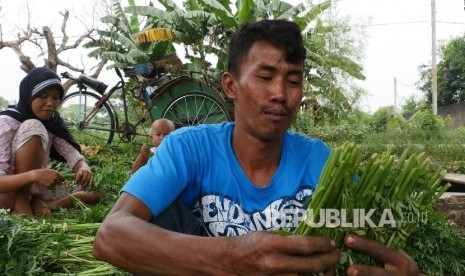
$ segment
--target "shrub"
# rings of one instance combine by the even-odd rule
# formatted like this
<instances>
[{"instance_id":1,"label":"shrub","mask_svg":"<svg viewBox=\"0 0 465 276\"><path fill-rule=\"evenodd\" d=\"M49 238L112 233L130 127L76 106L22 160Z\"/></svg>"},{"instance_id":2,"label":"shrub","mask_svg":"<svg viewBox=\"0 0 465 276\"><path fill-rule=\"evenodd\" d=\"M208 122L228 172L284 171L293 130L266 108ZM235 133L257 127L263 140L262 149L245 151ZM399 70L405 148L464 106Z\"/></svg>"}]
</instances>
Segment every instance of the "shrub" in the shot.
<instances>
[{"instance_id":1,"label":"shrub","mask_svg":"<svg viewBox=\"0 0 465 276\"><path fill-rule=\"evenodd\" d=\"M465 251L465 235L461 232L453 227L443 213L432 212L428 214L428 219L427 223L420 223L419 227L412 234L408 239L405 249L417 262L423 273L433 276L436 275L440 276L445 275L465 275L465 260L462 255Z\"/></svg>"}]
</instances>

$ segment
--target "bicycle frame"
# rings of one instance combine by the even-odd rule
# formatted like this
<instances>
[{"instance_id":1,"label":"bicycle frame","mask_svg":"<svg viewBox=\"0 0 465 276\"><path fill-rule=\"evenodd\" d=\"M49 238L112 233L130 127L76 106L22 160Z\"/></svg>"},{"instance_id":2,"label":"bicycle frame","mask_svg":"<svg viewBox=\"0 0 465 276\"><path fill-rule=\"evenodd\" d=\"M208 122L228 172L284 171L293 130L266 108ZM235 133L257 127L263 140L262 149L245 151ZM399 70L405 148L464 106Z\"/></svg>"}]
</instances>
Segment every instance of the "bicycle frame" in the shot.
<instances>
[{"instance_id":1,"label":"bicycle frame","mask_svg":"<svg viewBox=\"0 0 465 276\"><path fill-rule=\"evenodd\" d=\"M85 130L106 131L110 133L106 143L111 143L114 133L119 133L122 141L128 142L134 139L135 135L144 136L148 136L148 134L136 132L136 128L141 124L148 120L143 115L135 125L129 124L128 109L128 103L126 97L127 93L125 87L125 82L118 68L114 68L120 79L106 94L104 91L107 87L107 85L95 79L82 75L78 77L75 77L66 72L62 73L62 77L70 79L76 82L79 90L68 95L64 98L62 104L71 98L78 98L79 102L74 104L78 106L77 117L79 120L77 124L77 130L83 131ZM117 89L122 89L122 95L124 119L124 123L120 125L117 112L109 100ZM92 123L101 111L106 110L105 114L108 114L110 123L104 126ZM88 106L87 102L82 103L83 98L85 102L89 99L93 100L92 104L95 100L94 106L90 109L82 111L82 107ZM96 94L87 91L87 87L95 91L100 94Z\"/></svg>"},{"instance_id":2,"label":"bicycle frame","mask_svg":"<svg viewBox=\"0 0 465 276\"><path fill-rule=\"evenodd\" d=\"M106 102L109 102L109 99L116 90L122 88L124 94L124 82L121 74L117 68L116 68L118 76L120 77L120 81L107 92L109 93L103 93L106 89L107 85L97 80L87 76L83 75L79 77L75 77L71 75L67 72L61 73L62 77L70 79L76 82L79 90L77 91L80 92L87 91L87 88L91 88L100 94L101 98L97 101L94 108L86 116L83 120L79 122L80 128L84 128L102 107ZM124 109L124 113L127 114L126 104L126 100L123 94ZM109 129L102 128L88 127L91 129L103 130L107 130ZM117 131L115 130L110 130L108 131ZM127 116L124 118L127 119Z\"/></svg>"},{"instance_id":3,"label":"bicycle frame","mask_svg":"<svg viewBox=\"0 0 465 276\"><path fill-rule=\"evenodd\" d=\"M154 93L149 97L135 96L136 88L128 92L137 100L145 103L143 115L134 110L138 121L134 124L130 124L127 94L125 83L120 71L115 67L116 72L120 79L109 91L105 92L108 86L98 80L82 75L76 78L65 72L61 76L75 81L80 90L66 95L61 104L59 112L75 137L97 139L101 141L105 139L107 145L112 142L114 133L118 133L121 141L130 142L137 136L150 136L145 133L138 133L137 130L142 124L146 132L150 131L150 126L143 124L147 119L154 120L160 118L166 118L173 121L176 127L207 123L218 123L232 120L232 116L225 99L218 89L218 82L204 72L192 71L183 71L177 70L173 72L167 71L158 63L160 71L143 76L136 74L136 67L129 67L123 68L125 75L133 80L139 88L139 92L144 92L148 86L154 86ZM121 89L121 97L124 116L124 122L120 123L118 117L122 115L121 110L117 113L110 100L117 89ZM193 76L197 74L203 76L203 81ZM131 112L131 118L135 116ZM87 91L89 87L92 91Z\"/></svg>"},{"instance_id":4,"label":"bicycle frame","mask_svg":"<svg viewBox=\"0 0 465 276\"><path fill-rule=\"evenodd\" d=\"M86 128L100 130L117 131L117 129L111 129L109 130L104 128L92 127L86 126L89 122L97 113L102 107L104 103L109 102L109 99L116 90L120 88L120 86L116 85L107 93L102 95L102 96L98 102L96 103L94 108L86 116L83 120L79 122L80 124L80 128ZM125 107L125 114L127 113L126 110L126 105L124 105ZM119 81L118 84L120 83ZM83 90L78 90L81 91Z\"/></svg>"}]
</instances>

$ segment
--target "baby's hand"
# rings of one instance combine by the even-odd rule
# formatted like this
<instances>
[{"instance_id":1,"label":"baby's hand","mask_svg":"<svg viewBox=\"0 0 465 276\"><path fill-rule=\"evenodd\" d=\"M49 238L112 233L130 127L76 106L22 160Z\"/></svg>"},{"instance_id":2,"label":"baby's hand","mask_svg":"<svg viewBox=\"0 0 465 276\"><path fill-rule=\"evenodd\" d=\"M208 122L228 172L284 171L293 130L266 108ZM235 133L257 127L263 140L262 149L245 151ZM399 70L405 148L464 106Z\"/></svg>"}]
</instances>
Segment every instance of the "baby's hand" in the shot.
<instances>
[{"instance_id":1,"label":"baby's hand","mask_svg":"<svg viewBox=\"0 0 465 276\"><path fill-rule=\"evenodd\" d=\"M148 154L149 148L147 144L143 144L140 149L140 153L143 154Z\"/></svg>"}]
</instances>

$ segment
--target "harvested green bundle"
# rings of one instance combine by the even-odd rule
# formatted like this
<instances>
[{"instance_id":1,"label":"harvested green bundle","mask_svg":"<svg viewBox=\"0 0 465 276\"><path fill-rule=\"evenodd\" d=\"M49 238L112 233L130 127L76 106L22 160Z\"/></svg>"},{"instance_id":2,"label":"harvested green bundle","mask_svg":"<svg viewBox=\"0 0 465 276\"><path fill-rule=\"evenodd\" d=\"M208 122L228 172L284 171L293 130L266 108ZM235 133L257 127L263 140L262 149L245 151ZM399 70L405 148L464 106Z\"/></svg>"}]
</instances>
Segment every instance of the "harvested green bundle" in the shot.
<instances>
[{"instance_id":1,"label":"harvested green bundle","mask_svg":"<svg viewBox=\"0 0 465 276\"><path fill-rule=\"evenodd\" d=\"M378 154L373 154L367 161L362 163L359 152L354 143L346 142L341 146L334 149L324 167L315 193L312 197L306 215L306 219L300 223L294 234L305 235L321 235L333 238L338 247L342 248L344 254L337 272L343 272L349 264L358 263L377 265L376 260L366 256L356 253L345 247L343 241L346 234L353 233L381 242L391 249L403 248L408 237L421 223L427 223L427 214L440 196L449 188L450 184L439 186L446 171L433 172L429 165L429 161L423 153L415 154L406 149L398 159L388 151Z\"/></svg>"},{"instance_id":2,"label":"harvested green bundle","mask_svg":"<svg viewBox=\"0 0 465 276\"><path fill-rule=\"evenodd\" d=\"M72 220L66 220L58 222L50 222L42 220L32 220L26 217L9 215L4 209L0 209L0 261L0 270L6 275L127 275L105 262L95 260L92 255L92 247L94 235L100 224L98 223L78 223Z\"/></svg>"}]
</instances>

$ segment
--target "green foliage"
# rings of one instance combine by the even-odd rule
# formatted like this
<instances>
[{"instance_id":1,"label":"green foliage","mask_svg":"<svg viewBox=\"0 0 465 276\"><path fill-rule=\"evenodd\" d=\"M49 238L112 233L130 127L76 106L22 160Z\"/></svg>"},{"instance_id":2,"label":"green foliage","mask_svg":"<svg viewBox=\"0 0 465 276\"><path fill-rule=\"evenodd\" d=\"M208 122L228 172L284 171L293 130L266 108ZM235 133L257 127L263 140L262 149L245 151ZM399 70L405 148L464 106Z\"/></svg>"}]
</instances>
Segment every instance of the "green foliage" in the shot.
<instances>
[{"instance_id":1,"label":"green foliage","mask_svg":"<svg viewBox=\"0 0 465 276\"><path fill-rule=\"evenodd\" d=\"M23 216L13 216L0 209L0 261L0 270L3 275L74 275L78 273L82 275L129 275L106 263L93 259L92 251L93 236L101 223L79 223L70 219L44 221L40 219L32 220Z\"/></svg>"},{"instance_id":2,"label":"green foliage","mask_svg":"<svg viewBox=\"0 0 465 276\"><path fill-rule=\"evenodd\" d=\"M309 56L306 61L306 67L311 69L306 79L310 87L305 93L306 97L314 98L316 103L322 106L326 119L330 120L337 121L353 110L362 96L365 92L353 83L354 79L364 80L365 77L362 72L363 68L357 63L361 62L360 52L364 46L361 37L364 37L364 29L353 29L349 27L352 23L350 18L336 15L334 10L326 1L319 5L315 5L312 9L320 13L309 12L314 15L318 14L318 18L315 19L316 23L309 30L308 34L304 37L304 41L307 48Z\"/></svg>"},{"instance_id":3,"label":"green foliage","mask_svg":"<svg viewBox=\"0 0 465 276\"><path fill-rule=\"evenodd\" d=\"M124 143L116 147L108 146L103 147L102 152L89 156L88 161L94 172L94 189L103 194L103 204L112 205L116 200L119 195L119 191L124 183L128 180L131 175L130 169L132 163L139 153L141 144L128 144ZM146 143L150 142L148 138L146 138Z\"/></svg>"},{"instance_id":4,"label":"green foliage","mask_svg":"<svg viewBox=\"0 0 465 276\"><path fill-rule=\"evenodd\" d=\"M123 185L131 176L130 166L138 154L141 144L150 142L146 137L131 143L122 143L109 146L100 146L98 153L84 153L94 173L94 189L103 195L101 202L92 208L79 205L76 209L55 210L51 221L46 222L38 220L43 226L28 223L28 221L13 223L0 219L0 261L0 270L6 275L23 275L29 271L31 275L48 275L55 273L67 274L63 269L70 269L74 263L64 263L70 260L58 254L50 256L60 256L61 260L53 268L45 265L40 252L51 251L61 254L73 245L69 243L70 235L54 234L50 236L48 245L41 242L45 226L61 225L68 220L72 226L89 224L96 225L103 221L115 202ZM400 127L387 127L384 132L375 132L370 125L373 116L357 111L349 114L336 122L313 122L304 112L300 113L293 125L293 130L301 132L313 137L320 138L331 146L336 146L346 140L357 141L361 157L366 159L373 153L379 153L389 149L394 154L399 155L407 146L417 153L423 151L431 161L432 170L445 169L465 173L465 149L463 145L465 138L465 127L454 130L446 128L442 129L443 135L432 135L432 129L407 122ZM420 225L420 229L412 234L408 241L406 251L415 258L424 272L433 275L445 275L440 272L463 275L463 266L458 259L452 259L457 252L465 252L463 248L465 243L456 231L443 227L444 224ZM67 175L71 172L64 163L53 163L53 167ZM86 257L92 260L88 241L85 241L86 246L83 251ZM82 235L90 238L95 232L95 227L86 230ZM37 227L36 231L23 232L28 229L32 226ZM435 221L430 215L428 221Z\"/></svg>"},{"instance_id":5,"label":"green foliage","mask_svg":"<svg viewBox=\"0 0 465 276\"><path fill-rule=\"evenodd\" d=\"M366 156L389 149L394 153L401 154L406 147L418 152L424 151L430 159L435 169L443 168L450 172L465 173L465 149L463 143L465 139L465 128L450 129L451 120L447 117L433 116L430 111L420 111L407 121L400 116L391 116L392 107L383 107L372 115L357 111L353 111L346 116L336 121L319 121L314 117L318 117L316 110L302 110L298 113L292 126L292 130L303 133L311 137L319 138L331 146L339 145L345 141L355 141L360 146L362 156Z\"/></svg>"},{"instance_id":6,"label":"green foliage","mask_svg":"<svg viewBox=\"0 0 465 276\"><path fill-rule=\"evenodd\" d=\"M119 192L123 185L131 175L131 165L139 153L142 143L150 143L149 137L144 137L139 140L133 141L133 143L122 143L118 145L107 145L101 146L87 150L85 145L81 145L84 149L83 153L85 156L89 165L92 169L94 176L92 190L101 194L101 202L91 208L80 206L74 209L66 209L58 210L53 213L53 217L63 219L70 218L83 223L90 222L97 223L102 222L105 217L119 196ZM75 177L67 165L68 164L55 161L51 163L53 168L59 171L64 175L68 175L72 178L66 179L70 181Z\"/></svg>"},{"instance_id":7,"label":"green foliage","mask_svg":"<svg viewBox=\"0 0 465 276\"><path fill-rule=\"evenodd\" d=\"M129 13L136 13L147 18L147 29L152 28L167 28L176 32L176 42L185 46L185 58L192 62L200 65L199 67L205 70L212 65L206 59L207 54L212 54L216 56L225 56L227 47L227 40L236 28L234 16L232 15L230 7L226 3L214 1L185 1L182 8L178 7L174 1L159 1L165 10L163 10L153 7L146 7L142 6L128 7L125 10ZM221 64L220 60L217 64Z\"/></svg>"},{"instance_id":8,"label":"green foliage","mask_svg":"<svg viewBox=\"0 0 465 276\"><path fill-rule=\"evenodd\" d=\"M465 101L465 59L463 58L465 54L465 35L450 40L442 46L439 52L439 57L440 61L437 65L437 96L438 106L448 105L454 103ZM419 90L423 91L429 102L431 102L432 96L432 82L431 65L423 65L419 67L421 79L418 83Z\"/></svg>"},{"instance_id":9,"label":"green foliage","mask_svg":"<svg viewBox=\"0 0 465 276\"><path fill-rule=\"evenodd\" d=\"M127 12L140 15L147 17L148 27L153 28L161 27L173 30L178 34L176 42L182 44L185 48L185 58L191 62L199 65L204 71L212 66L206 58L208 54L217 57L216 69L225 70L228 44L230 38L238 28L240 24L247 22L253 22L265 18L283 18L290 19L298 16L305 16L306 12L302 4L294 6L283 1L222 1L205 0L199 1L186 1L182 2L182 7L178 7L174 1L159 1L165 10L162 10L154 7L130 6L125 9ZM236 13L233 13L231 7L236 7Z\"/></svg>"},{"instance_id":10,"label":"green foliage","mask_svg":"<svg viewBox=\"0 0 465 276\"><path fill-rule=\"evenodd\" d=\"M425 111L431 109L431 106L427 104L427 102L423 99L419 99L413 95L410 96L410 97L406 99L406 100L402 106L402 116L406 119L410 119L416 112L421 111Z\"/></svg>"},{"instance_id":11,"label":"green foliage","mask_svg":"<svg viewBox=\"0 0 465 276\"><path fill-rule=\"evenodd\" d=\"M430 110L421 109L414 114L407 120L399 114L394 112L392 106L379 108L372 116L370 123L372 130L378 133L386 133L389 129L390 133L385 134L389 136L393 134L402 136L409 135L410 139L410 142L415 141L420 141L420 143L425 140L438 139L442 136L449 127L451 123L451 118L449 117L443 118L433 115Z\"/></svg>"},{"instance_id":12,"label":"green foliage","mask_svg":"<svg viewBox=\"0 0 465 276\"><path fill-rule=\"evenodd\" d=\"M369 116L361 111L356 111L341 119L334 123L326 121L316 124L312 124L308 116L305 116L305 113L299 113L293 126L293 130L298 132L305 133L310 136L320 139L331 145L335 145L340 144L344 141L362 141L370 129L368 125Z\"/></svg>"},{"instance_id":13,"label":"green foliage","mask_svg":"<svg viewBox=\"0 0 465 276\"><path fill-rule=\"evenodd\" d=\"M141 28L137 13L127 16L119 0L112 0L114 15L107 15L100 20L107 25L106 29L97 31L100 36L100 39L86 43L83 47L94 49L89 54L90 57L101 58L108 61L112 61L123 66L145 63L163 58L165 56L176 52L171 41L165 40L149 43L135 43L134 36L140 32ZM135 7L135 2L132 0L128 2L131 7Z\"/></svg>"},{"instance_id":14,"label":"green foliage","mask_svg":"<svg viewBox=\"0 0 465 276\"><path fill-rule=\"evenodd\" d=\"M387 107L382 107L380 108L373 114L372 119L370 123L370 127L375 131L380 132L386 131L388 128L392 127L396 127L400 126L402 118L397 114L394 111L392 106L385 106Z\"/></svg>"},{"instance_id":15,"label":"green foliage","mask_svg":"<svg viewBox=\"0 0 465 276\"><path fill-rule=\"evenodd\" d=\"M407 241L405 249L417 262L423 273L431 276L454 275L465 275L465 260L462 255L465 251L465 233L458 230L448 221L444 214L436 212L429 212L427 218L427 223L420 223L418 228L412 234Z\"/></svg>"},{"instance_id":16,"label":"green foliage","mask_svg":"<svg viewBox=\"0 0 465 276\"><path fill-rule=\"evenodd\" d=\"M352 89L339 84L341 80L349 78L364 79L362 68L357 62L357 47L354 39L350 37L351 30L348 21L329 20L323 21L323 15L331 6L331 1L324 1L318 4L303 4L293 5L283 1L262 0L258 1L241 0L237 1L214 1L210 0L192 1L182 1L182 7L177 6L173 1L158 1L163 6L164 10L151 6L131 6L124 8L126 12L147 17L147 28L167 28L178 33L176 43L181 43L185 49L185 57L192 64L186 64L187 68L200 68L207 71L212 65L206 57L212 56L217 58L216 69L222 71L226 69L228 43L231 36L243 23L256 21L267 18L284 19L290 19L297 23L303 31L305 47L309 50L305 66L310 69L305 71L305 76L312 92L308 88L306 96L312 97L318 101L320 105L325 107L324 111L328 113L330 118L338 119L348 112L359 98L360 89ZM329 27L326 21L332 21Z\"/></svg>"},{"instance_id":17,"label":"green foliage","mask_svg":"<svg viewBox=\"0 0 465 276\"><path fill-rule=\"evenodd\" d=\"M409 121L413 124L422 129L426 131L428 131L432 133L440 133L446 129L447 125L448 118L442 119L440 117L433 115L431 111L418 111L411 117Z\"/></svg>"},{"instance_id":18,"label":"green foliage","mask_svg":"<svg viewBox=\"0 0 465 276\"><path fill-rule=\"evenodd\" d=\"M333 147L340 144L346 140L356 141L360 150L361 158L367 158L373 154L389 150L394 154L399 155L408 147L415 153L425 152L430 161L432 170L440 170L444 169L450 172L465 173L465 149L463 143L465 139L465 128L452 129L448 127L449 119L434 116L429 112L421 112L411 120L406 120L401 124L395 127L390 124L390 108L385 108L376 115L360 114L355 113L335 122L314 123L306 113L298 114L293 127L312 137L320 138ZM442 214L428 213L428 223L419 225L418 229L409 237L405 250L417 261L422 271L429 275L465 275L464 268L463 255L465 244L464 235L449 224ZM374 126L380 127L384 131L375 131ZM374 120L379 124L373 124Z\"/></svg>"},{"instance_id":19,"label":"green foliage","mask_svg":"<svg viewBox=\"0 0 465 276\"><path fill-rule=\"evenodd\" d=\"M326 236L334 240L337 247L342 249L343 255L337 269L341 276L349 264L355 263L362 264L379 265L375 260L359 254L355 254L344 246L344 238L349 233L354 233L382 243L392 249L402 249L408 237L418 226L417 220L408 220L405 214L415 214L419 221L422 214L426 214L441 195L449 188L451 184L440 185L445 171L432 171L429 162L424 153L412 153L408 148L400 156L392 155L390 150L378 154L374 154L367 158L360 158L359 151L354 142L345 142L340 146L334 148L322 171L317 188L309 203L306 219L301 221L298 227L292 234ZM347 211L340 216L345 222L353 223L350 227L337 225L328 228L324 213L327 208ZM359 213L354 210L376 210L371 217L373 223L359 225ZM386 217L384 211L390 211L390 216ZM354 175L358 176L354 182Z\"/></svg>"},{"instance_id":20,"label":"green foliage","mask_svg":"<svg viewBox=\"0 0 465 276\"><path fill-rule=\"evenodd\" d=\"M139 152L141 144L121 144L117 146L102 146L98 152L91 154L84 152L94 173L94 180L93 189L102 194L102 201L95 206L89 207L79 204L73 209L62 209L53 211L51 220L45 221L41 219L33 220L23 217L14 216L4 213L0 213L0 263L0 270L3 275L73 275L77 273L91 275L129 275L106 263L94 260L92 256L92 247L93 237L97 229L116 201L122 186L131 175L130 167ZM66 176L67 180L72 180L71 172L65 163L52 162L52 167ZM149 143L148 137L144 142Z\"/></svg>"}]
</instances>

